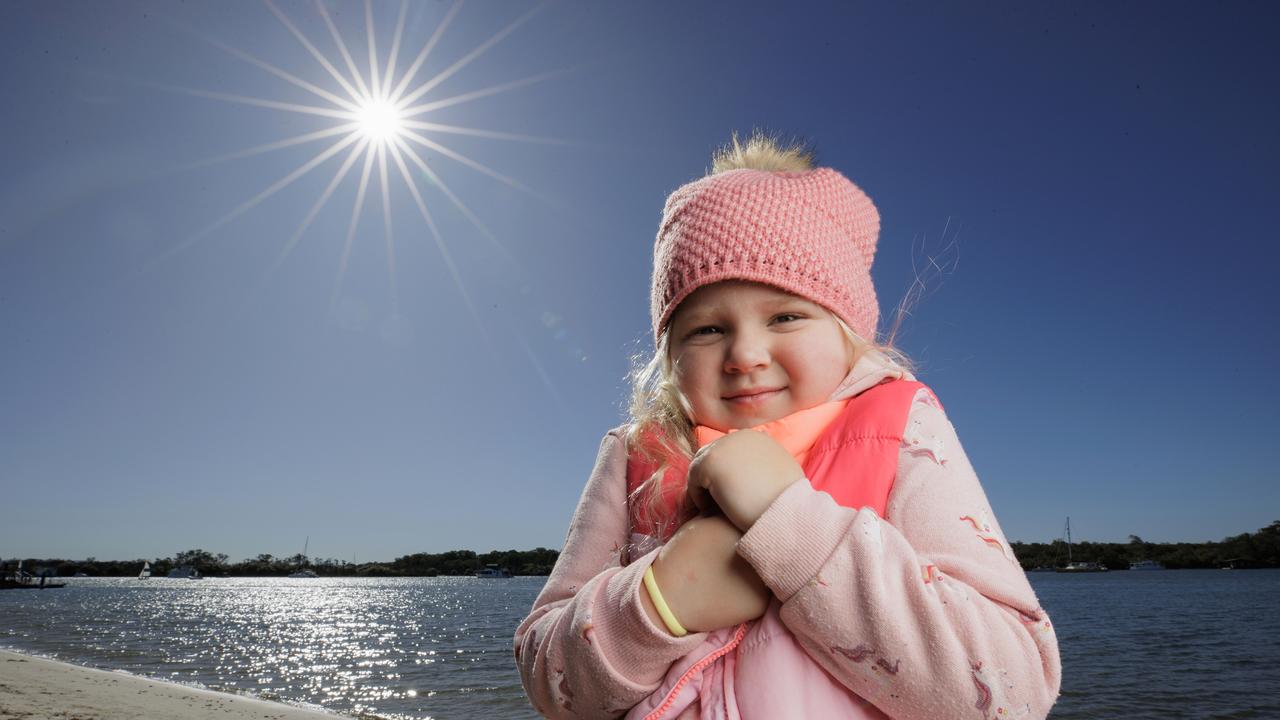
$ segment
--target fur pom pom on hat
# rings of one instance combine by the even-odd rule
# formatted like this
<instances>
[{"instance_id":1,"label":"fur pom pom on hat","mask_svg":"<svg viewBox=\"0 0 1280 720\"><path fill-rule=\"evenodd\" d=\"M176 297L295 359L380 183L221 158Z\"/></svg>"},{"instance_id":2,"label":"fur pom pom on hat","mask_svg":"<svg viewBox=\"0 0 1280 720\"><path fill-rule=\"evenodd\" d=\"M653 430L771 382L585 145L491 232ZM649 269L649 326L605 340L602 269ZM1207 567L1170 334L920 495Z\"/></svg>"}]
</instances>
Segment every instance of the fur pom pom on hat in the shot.
<instances>
[{"instance_id":1,"label":"fur pom pom on hat","mask_svg":"<svg viewBox=\"0 0 1280 720\"><path fill-rule=\"evenodd\" d=\"M864 340L874 341L879 309L870 274L880 227L879 213L868 196L842 174L830 168L808 169L809 159L793 150L779 150L769 141L755 138L744 148L735 140L730 150L717 157L715 173L681 186L668 197L655 243L651 298L651 314L655 339L659 337L679 303L698 288L723 280L745 280L768 284L820 304L834 313Z\"/></svg>"}]
</instances>

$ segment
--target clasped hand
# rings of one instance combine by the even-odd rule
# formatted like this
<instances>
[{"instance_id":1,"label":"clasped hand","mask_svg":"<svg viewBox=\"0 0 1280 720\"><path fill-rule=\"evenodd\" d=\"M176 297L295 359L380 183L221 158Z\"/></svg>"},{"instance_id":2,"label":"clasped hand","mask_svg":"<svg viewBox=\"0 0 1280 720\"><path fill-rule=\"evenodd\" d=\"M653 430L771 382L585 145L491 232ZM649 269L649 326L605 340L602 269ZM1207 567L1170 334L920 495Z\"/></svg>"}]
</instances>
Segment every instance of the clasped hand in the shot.
<instances>
[{"instance_id":1,"label":"clasped hand","mask_svg":"<svg viewBox=\"0 0 1280 720\"><path fill-rule=\"evenodd\" d=\"M744 534L786 488L803 477L803 471L790 453L765 433L749 430L741 430L724 436L702 448L693 456L688 473L688 492L690 499L704 514L716 507Z\"/></svg>"},{"instance_id":2,"label":"clasped hand","mask_svg":"<svg viewBox=\"0 0 1280 720\"><path fill-rule=\"evenodd\" d=\"M692 631L711 630L731 626L761 616L773 595L748 563L736 553L737 542L784 489L804 475L788 452L766 434L745 430L730 434L701 449L693 458L688 475L688 492L691 500L704 514L686 522L664 546L653 564L655 576L669 606L685 627ZM661 621L645 593L642 603L655 624Z\"/></svg>"}]
</instances>

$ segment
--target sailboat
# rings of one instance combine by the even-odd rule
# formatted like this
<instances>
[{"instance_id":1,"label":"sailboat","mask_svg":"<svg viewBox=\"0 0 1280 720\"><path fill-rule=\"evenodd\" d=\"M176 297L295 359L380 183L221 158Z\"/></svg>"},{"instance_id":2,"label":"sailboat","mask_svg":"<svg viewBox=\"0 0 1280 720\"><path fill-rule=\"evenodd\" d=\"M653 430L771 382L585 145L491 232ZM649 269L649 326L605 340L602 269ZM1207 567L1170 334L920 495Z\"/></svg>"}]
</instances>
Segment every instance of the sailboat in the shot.
<instances>
[{"instance_id":1,"label":"sailboat","mask_svg":"<svg viewBox=\"0 0 1280 720\"><path fill-rule=\"evenodd\" d=\"M151 567L149 561L144 561L144 565L139 574L137 579L143 580L151 578Z\"/></svg>"},{"instance_id":2,"label":"sailboat","mask_svg":"<svg viewBox=\"0 0 1280 720\"><path fill-rule=\"evenodd\" d=\"M302 567L287 576L290 578L306 579L313 578L318 578L318 574L311 570ZM307 554L309 547L309 536L307 536L304 546L302 565L305 565L307 561Z\"/></svg>"},{"instance_id":3,"label":"sailboat","mask_svg":"<svg viewBox=\"0 0 1280 720\"><path fill-rule=\"evenodd\" d=\"M1073 562L1071 555L1072 542L1070 532L1070 520L1068 515L1066 522L1065 535L1068 553L1068 561L1065 567L1056 568L1056 572L1063 573L1082 573L1107 572L1108 568L1100 563L1096 562Z\"/></svg>"}]
</instances>

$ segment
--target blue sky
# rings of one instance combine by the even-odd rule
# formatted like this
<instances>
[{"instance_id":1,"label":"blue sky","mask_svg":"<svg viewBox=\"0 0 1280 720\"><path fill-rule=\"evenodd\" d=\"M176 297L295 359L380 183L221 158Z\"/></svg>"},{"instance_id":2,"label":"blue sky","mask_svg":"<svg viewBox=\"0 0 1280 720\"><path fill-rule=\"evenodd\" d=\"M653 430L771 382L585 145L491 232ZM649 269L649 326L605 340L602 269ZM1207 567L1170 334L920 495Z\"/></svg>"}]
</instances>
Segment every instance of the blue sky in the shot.
<instances>
[{"instance_id":1,"label":"blue sky","mask_svg":"<svg viewBox=\"0 0 1280 720\"><path fill-rule=\"evenodd\" d=\"M1095 3L947 5L471 3L458 10L408 87L416 87L484 47L418 101L456 100L419 117L429 123L559 141L541 142L421 130L423 135L476 165L419 146L422 160L487 229L487 236L439 188L410 166L456 271L455 277L394 164L388 194L394 252L389 254L376 164L349 249L344 250L363 161L360 157L288 253L283 252L346 158L345 149L242 213L235 210L322 152L341 135L229 159L230 154L340 125L336 119L227 100L228 95L323 107L331 103L245 59L246 55L333 94L343 89L265 4L119 3L14 4L2 10L0 84L5 170L0 176L0 477L5 501L0 556L157 557L196 547L232 556L297 553L309 535L311 555L361 561L429 550L558 547L604 430L619 423L630 356L647 348L650 249L665 194L705 170L710 152L733 132L760 126L812 141L821 163L843 171L875 199L884 220L874 277L886 319L920 273L926 287L899 340L942 400L1011 540L1052 540L1069 514L1077 539L1199 541L1255 530L1280 517L1273 446L1279 397L1274 199L1280 187L1280 96L1276 92L1275 10L1265 4ZM450 3L409 5L396 71L402 73L450 11ZM346 65L314 4L280 1L278 10L343 73ZM330 16L360 69L369 63L363 4L329 3ZM378 60L387 62L401 5L372 4Z\"/></svg>"}]
</instances>

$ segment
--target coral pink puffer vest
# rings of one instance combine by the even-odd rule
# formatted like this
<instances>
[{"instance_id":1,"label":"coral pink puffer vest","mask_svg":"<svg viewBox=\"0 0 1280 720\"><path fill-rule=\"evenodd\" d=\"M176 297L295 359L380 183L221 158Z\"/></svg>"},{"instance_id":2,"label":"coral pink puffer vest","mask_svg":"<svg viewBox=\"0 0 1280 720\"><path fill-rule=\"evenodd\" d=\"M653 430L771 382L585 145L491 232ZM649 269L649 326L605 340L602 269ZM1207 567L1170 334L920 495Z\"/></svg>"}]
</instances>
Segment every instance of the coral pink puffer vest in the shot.
<instances>
[{"instance_id":1,"label":"coral pink puffer vest","mask_svg":"<svg viewBox=\"0 0 1280 720\"><path fill-rule=\"evenodd\" d=\"M761 619L710 633L699 647L673 664L657 690L627 713L628 720L686 720L776 720L780 718L887 718L884 714L839 683L809 657L779 618L780 602L775 598ZM842 507L873 509L884 519L887 501L896 474L899 449L912 399L924 384L905 380L888 380L850 399L844 410L815 441L803 463L805 474L814 488L830 494ZM655 468L634 456L629 462L627 476L629 495ZM632 512L633 529L641 534L652 529L642 512Z\"/></svg>"}]
</instances>

